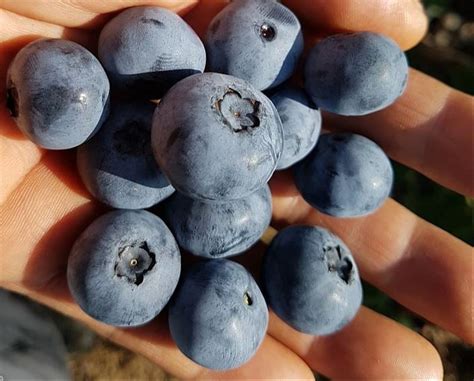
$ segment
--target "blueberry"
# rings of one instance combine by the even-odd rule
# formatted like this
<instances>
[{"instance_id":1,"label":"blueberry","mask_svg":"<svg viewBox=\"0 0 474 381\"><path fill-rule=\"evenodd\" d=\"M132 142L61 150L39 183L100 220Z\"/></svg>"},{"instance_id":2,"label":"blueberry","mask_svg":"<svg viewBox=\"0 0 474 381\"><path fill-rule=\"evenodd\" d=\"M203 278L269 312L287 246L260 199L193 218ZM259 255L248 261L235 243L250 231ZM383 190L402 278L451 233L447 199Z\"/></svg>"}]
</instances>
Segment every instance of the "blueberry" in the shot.
<instances>
[{"instance_id":1,"label":"blueberry","mask_svg":"<svg viewBox=\"0 0 474 381\"><path fill-rule=\"evenodd\" d=\"M267 186L245 198L238 200L219 203L208 203L192 199L177 193L165 204L165 220L175 236L180 246L193 254L210 258L221 258L239 254L245 251L258 241L270 224L272 212L272 203L270 190Z\"/></svg>"},{"instance_id":2,"label":"blueberry","mask_svg":"<svg viewBox=\"0 0 474 381\"><path fill-rule=\"evenodd\" d=\"M408 65L407 60L403 52L393 40L378 34L367 32L335 35L325 38L312 49L307 60L305 70L305 87L315 104L322 109L341 115L365 115L385 108L394 102L405 90L408 76Z\"/></svg>"},{"instance_id":3,"label":"blueberry","mask_svg":"<svg viewBox=\"0 0 474 381\"><path fill-rule=\"evenodd\" d=\"M278 163L279 170L288 168L306 157L316 144L321 130L321 114L319 110L313 106L311 101L307 96L304 91L296 88L286 87L272 95L270 98L274 104L280 116L283 125L284 141L284 146L282 155Z\"/></svg>"},{"instance_id":4,"label":"blueberry","mask_svg":"<svg viewBox=\"0 0 474 381\"><path fill-rule=\"evenodd\" d=\"M390 194L393 183L393 171L390 161L380 147L370 140L362 136L349 133L332 133L322 135L315 149L301 162L295 166L295 182L304 199L315 208L326 214L337 217L354 217L363 216L371 213L381 206Z\"/></svg>"},{"instance_id":5,"label":"blueberry","mask_svg":"<svg viewBox=\"0 0 474 381\"><path fill-rule=\"evenodd\" d=\"M204 261L194 265L184 277L170 303L169 312L169 323L171 334L178 347L185 355L198 364L211 369L223 370L235 368L240 366L252 358L264 338L268 323L268 310L263 296L251 274L242 266L234 262L222 259Z\"/></svg>"},{"instance_id":6,"label":"blueberry","mask_svg":"<svg viewBox=\"0 0 474 381\"><path fill-rule=\"evenodd\" d=\"M96 132L108 114L109 84L106 74L99 62L89 51L74 42L57 39L43 39L32 42L19 51L8 70L6 87L7 93L7 105L20 130L37 145L49 149L68 149L80 145Z\"/></svg>"},{"instance_id":7,"label":"blueberry","mask_svg":"<svg viewBox=\"0 0 474 381\"><path fill-rule=\"evenodd\" d=\"M362 298L362 288L357 267L349 250L340 239L325 229L317 227L303 226L292 226L281 230L271 243L265 255L262 272L265 296L270 308L285 322L300 332L315 335L324 335L334 333L342 328L351 321L356 314L361 304Z\"/></svg>"},{"instance_id":8,"label":"blueberry","mask_svg":"<svg viewBox=\"0 0 474 381\"><path fill-rule=\"evenodd\" d=\"M182 80L171 89L162 100L155 112L152 131L152 145L155 156L162 170L175 188L189 197L204 200L230 200L243 198L263 187L275 170L282 151L283 137L281 122L270 100L243 80L222 74L206 73L195 75Z\"/></svg>"},{"instance_id":9,"label":"blueberry","mask_svg":"<svg viewBox=\"0 0 474 381\"><path fill-rule=\"evenodd\" d=\"M173 84L190 75L203 72L206 64L206 55L204 45L189 25L176 14L163 8L149 6L131 8L124 11L110 21L103 29L100 35L98 49L98 55L108 74L114 87L118 90L129 95L138 96L145 98L160 98Z\"/></svg>"},{"instance_id":10,"label":"blueberry","mask_svg":"<svg viewBox=\"0 0 474 381\"><path fill-rule=\"evenodd\" d=\"M246 80L260 90L264 90L278 85L285 81L293 74L298 60L303 50L304 43L300 24L297 18L288 8L273 0L238 0L227 5L212 21L209 27L206 38L206 46L208 57L208 66L211 71L219 72L232 75Z\"/></svg>"},{"instance_id":11,"label":"blueberry","mask_svg":"<svg viewBox=\"0 0 474 381\"><path fill-rule=\"evenodd\" d=\"M150 207L160 202L172 194L174 190L160 170L154 158L151 147L151 126L154 108L153 103L137 102L130 103L118 102L113 104L110 116L96 136L78 149L77 158L79 172L82 179L87 188L95 198L114 208L129 209L141 209Z\"/></svg>"},{"instance_id":12,"label":"blueberry","mask_svg":"<svg viewBox=\"0 0 474 381\"><path fill-rule=\"evenodd\" d=\"M178 246L171 233L164 223L157 216L145 211L112 211L98 218L82 233L73 246L67 268L67 276L70 290L75 300L84 311L95 319L114 326L138 326L146 323L159 314L170 298L177 285L180 274L181 262Z\"/></svg>"}]
</instances>

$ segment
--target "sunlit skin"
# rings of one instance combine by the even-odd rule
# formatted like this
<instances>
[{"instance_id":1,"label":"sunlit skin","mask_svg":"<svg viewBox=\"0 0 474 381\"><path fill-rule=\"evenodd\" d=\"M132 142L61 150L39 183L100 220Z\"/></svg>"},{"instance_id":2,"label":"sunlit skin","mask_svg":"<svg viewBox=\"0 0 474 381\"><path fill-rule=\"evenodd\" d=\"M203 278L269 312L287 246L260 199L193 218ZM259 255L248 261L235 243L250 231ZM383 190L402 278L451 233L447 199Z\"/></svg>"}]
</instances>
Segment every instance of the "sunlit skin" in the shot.
<instances>
[{"instance_id":1,"label":"sunlit skin","mask_svg":"<svg viewBox=\"0 0 474 381\"><path fill-rule=\"evenodd\" d=\"M298 333L271 314L268 334L256 356L240 369L225 373L214 373L193 363L180 353L170 338L164 315L142 328L125 330L103 325L86 316L71 299L65 277L68 252L75 238L104 208L92 199L78 180L73 152L45 152L24 138L4 108L0 112L0 286L20 293L85 323L99 334L148 358L179 379L247 379L251 378L313 379L312 370L336 379L442 379L442 363L433 346L418 334L363 306L352 323L338 333L325 337L315 337ZM416 216L393 200L387 201L381 209L371 216L347 221L324 216L311 209L298 195L289 173L283 171L270 182L274 197L274 226L278 228L290 224L315 224L327 227L341 237L352 250L363 278L422 317L454 333L470 344L474 342L472 300L473 274L472 247ZM394 159L407 165L449 188L468 196L474 196L472 97L458 92L419 72L411 71L407 91L393 106L375 114L354 119L324 114L324 128L358 132L374 140ZM102 2L83 0L73 2L44 0L1 0L0 6L0 104L5 105L4 86L6 69L16 52L27 43L39 37L69 38L95 51L98 32L110 13L132 5L157 4L178 11L202 34L213 15L225 5L224 1L109 0ZM419 2L412 0L367 1L363 0L293 0L286 2L302 19L306 29L306 41L311 45L319 36L339 31L366 30L387 34L407 50L417 44L426 32L427 21ZM258 262L256 254L249 261Z\"/></svg>"}]
</instances>

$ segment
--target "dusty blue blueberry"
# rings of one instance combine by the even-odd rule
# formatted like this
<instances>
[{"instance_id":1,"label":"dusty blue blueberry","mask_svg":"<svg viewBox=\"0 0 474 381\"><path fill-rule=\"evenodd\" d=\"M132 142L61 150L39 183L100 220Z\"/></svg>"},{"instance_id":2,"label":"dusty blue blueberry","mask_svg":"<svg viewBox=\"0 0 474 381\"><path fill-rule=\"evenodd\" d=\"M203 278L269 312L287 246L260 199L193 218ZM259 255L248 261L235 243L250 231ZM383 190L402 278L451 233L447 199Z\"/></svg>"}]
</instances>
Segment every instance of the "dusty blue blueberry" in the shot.
<instances>
[{"instance_id":1,"label":"dusty blue blueberry","mask_svg":"<svg viewBox=\"0 0 474 381\"><path fill-rule=\"evenodd\" d=\"M288 168L306 157L315 146L320 134L322 121L320 112L312 103L304 91L296 88L287 87L277 92L270 97L276 108L282 121L284 137L284 145L282 155L278 163L277 169L281 170Z\"/></svg>"},{"instance_id":2,"label":"dusty blue blueberry","mask_svg":"<svg viewBox=\"0 0 474 381\"><path fill-rule=\"evenodd\" d=\"M171 334L179 349L188 357L195 362L207 368L219 370L231 369L241 366L253 357L265 335L268 323L268 312L266 303L262 294L251 274L241 265L225 259L217 259L201 262L195 265L185 274L170 303L169 312L169 325Z\"/></svg>"},{"instance_id":3,"label":"dusty blue blueberry","mask_svg":"<svg viewBox=\"0 0 474 381\"><path fill-rule=\"evenodd\" d=\"M324 335L333 333L341 329L352 320L361 305L362 297L362 288L357 267L347 246L336 236L323 228L311 226L292 226L281 230L271 243L264 257L262 274L263 288L269 307L283 320L298 331L314 335Z\"/></svg>"},{"instance_id":4,"label":"dusty blue blueberry","mask_svg":"<svg viewBox=\"0 0 474 381\"><path fill-rule=\"evenodd\" d=\"M172 234L161 219L146 211L126 211L121 210L110 212L96 219L79 237L74 244L68 261L67 276L70 291L75 300L84 311L95 319L114 326L136 326L144 324L156 317L168 302L177 285L180 274L181 264L180 253L176 242Z\"/></svg>"},{"instance_id":5,"label":"dusty blue blueberry","mask_svg":"<svg viewBox=\"0 0 474 381\"><path fill-rule=\"evenodd\" d=\"M155 107L152 103L142 102L119 102L113 103L110 116L101 129L94 137L79 148L77 154L77 161L79 173L84 183L93 196L102 202L115 208L126 209L142 209L150 207L160 202L171 195L175 191L160 170L154 158L151 147L151 126L153 114Z\"/></svg>"},{"instance_id":6,"label":"dusty blue blueberry","mask_svg":"<svg viewBox=\"0 0 474 381\"><path fill-rule=\"evenodd\" d=\"M73 42L59 39L43 39L32 42L19 51L8 70L6 87L8 107L19 128L28 138L41 147L49 149L68 149L80 145L96 132L108 115L109 82L105 72L98 60L85 48Z\"/></svg>"},{"instance_id":7,"label":"dusty blue blueberry","mask_svg":"<svg viewBox=\"0 0 474 381\"><path fill-rule=\"evenodd\" d=\"M295 166L295 182L298 189L305 200L315 208L326 214L337 217L355 217L367 215L375 211L389 197L393 183L393 170L389 159L380 147L372 141L362 136L349 133L332 133L322 135L315 149L301 162Z\"/></svg>"},{"instance_id":8,"label":"dusty blue blueberry","mask_svg":"<svg viewBox=\"0 0 474 381\"><path fill-rule=\"evenodd\" d=\"M336 35L328 37L317 43L311 51L306 62L305 73L305 87L315 104L322 109L341 115L365 115L385 108L394 102L405 90L408 77L408 63L405 55L396 43L387 37L372 32L359 32L357 33Z\"/></svg>"},{"instance_id":9,"label":"dusty blue blueberry","mask_svg":"<svg viewBox=\"0 0 474 381\"><path fill-rule=\"evenodd\" d=\"M192 199L177 193L165 204L164 215L165 220L182 248L196 255L211 258L221 258L239 254L247 250L257 242L270 224L272 213L272 201L269 187L265 185L262 189L240 200L210 203Z\"/></svg>"},{"instance_id":10,"label":"dusty blue blueberry","mask_svg":"<svg viewBox=\"0 0 474 381\"><path fill-rule=\"evenodd\" d=\"M206 38L206 46L208 57L208 70L232 75L246 80L260 90L264 90L276 86L289 78L293 73L299 58L303 50L304 43L300 24L296 16L285 6L273 0L236 0L227 5L212 21L209 27Z\"/></svg>"},{"instance_id":11,"label":"dusty blue blueberry","mask_svg":"<svg viewBox=\"0 0 474 381\"><path fill-rule=\"evenodd\" d=\"M114 87L119 91L131 96L139 96L145 98L157 98L162 96L173 84L190 75L204 71L206 63L206 55L204 45L190 26L176 14L164 8L148 6L131 8L124 11L107 23L100 35L98 49L98 55L108 74Z\"/></svg>"},{"instance_id":12,"label":"dusty blue blueberry","mask_svg":"<svg viewBox=\"0 0 474 381\"><path fill-rule=\"evenodd\" d=\"M275 170L282 151L283 137L281 122L271 101L263 94L241 79L221 74L212 73L196 74L183 80L171 89L161 101L154 114L152 133L152 145L155 156L162 170L175 188L189 197L204 200L231 200L245 197L263 187L268 181Z\"/></svg>"}]
</instances>

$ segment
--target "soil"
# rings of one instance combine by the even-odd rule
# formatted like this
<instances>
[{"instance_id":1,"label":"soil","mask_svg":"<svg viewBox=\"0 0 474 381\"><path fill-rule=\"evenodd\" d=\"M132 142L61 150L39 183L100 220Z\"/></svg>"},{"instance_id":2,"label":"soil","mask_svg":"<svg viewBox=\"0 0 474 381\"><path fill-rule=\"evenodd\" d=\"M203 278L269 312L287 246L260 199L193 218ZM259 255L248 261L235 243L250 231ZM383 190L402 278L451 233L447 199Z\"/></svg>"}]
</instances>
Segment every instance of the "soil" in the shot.
<instances>
[{"instance_id":1,"label":"soil","mask_svg":"<svg viewBox=\"0 0 474 381\"><path fill-rule=\"evenodd\" d=\"M101 339L97 338L92 348L86 352L78 352L70 354L69 359L69 366L72 380L78 381L129 380L177 381L177 379L172 378L151 362L145 358Z\"/></svg>"}]
</instances>

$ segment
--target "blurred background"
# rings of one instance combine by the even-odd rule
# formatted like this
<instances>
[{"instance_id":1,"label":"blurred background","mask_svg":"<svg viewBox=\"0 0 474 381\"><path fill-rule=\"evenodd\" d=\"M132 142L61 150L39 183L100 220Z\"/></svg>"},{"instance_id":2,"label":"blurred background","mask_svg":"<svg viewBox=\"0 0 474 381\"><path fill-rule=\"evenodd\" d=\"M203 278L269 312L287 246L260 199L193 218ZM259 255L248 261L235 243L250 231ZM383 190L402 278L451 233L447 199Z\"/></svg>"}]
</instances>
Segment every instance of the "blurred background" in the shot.
<instances>
[{"instance_id":1,"label":"blurred background","mask_svg":"<svg viewBox=\"0 0 474 381\"><path fill-rule=\"evenodd\" d=\"M86 328L71 320L14 295L0 292L0 320L4 330L0 331L0 375L8 379L9 369L24 369L26 373L18 374L17 378L41 379L104 380L126 379L155 380L173 380L144 358L101 339ZM407 53L411 66L431 75L455 88L474 95L474 0L424 0L426 11L430 19L430 32L420 45ZM396 177L394 198L420 216L472 245L474 241L473 216L474 200L465 198L441 187L415 172L395 163ZM365 305L400 322L423 335L434 344L443 359L446 381L465 381L474 379L474 348L464 344L453 335L427 323L369 285L365 284ZM42 374L28 375L27 368L39 369L36 364L49 364Z\"/></svg>"}]
</instances>

